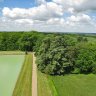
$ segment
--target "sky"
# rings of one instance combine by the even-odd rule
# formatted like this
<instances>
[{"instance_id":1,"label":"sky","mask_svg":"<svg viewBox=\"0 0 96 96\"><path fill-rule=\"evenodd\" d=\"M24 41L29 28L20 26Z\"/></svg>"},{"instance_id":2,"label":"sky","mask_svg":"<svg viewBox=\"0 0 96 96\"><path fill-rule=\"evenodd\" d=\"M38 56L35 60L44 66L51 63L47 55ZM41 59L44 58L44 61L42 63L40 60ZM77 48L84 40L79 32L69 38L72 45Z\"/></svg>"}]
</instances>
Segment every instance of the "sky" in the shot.
<instances>
[{"instance_id":1,"label":"sky","mask_svg":"<svg viewBox=\"0 0 96 96\"><path fill-rule=\"evenodd\" d=\"M0 31L31 31L33 30L47 32L81 32L92 33L96 33L96 0L0 0Z\"/></svg>"}]
</instances>

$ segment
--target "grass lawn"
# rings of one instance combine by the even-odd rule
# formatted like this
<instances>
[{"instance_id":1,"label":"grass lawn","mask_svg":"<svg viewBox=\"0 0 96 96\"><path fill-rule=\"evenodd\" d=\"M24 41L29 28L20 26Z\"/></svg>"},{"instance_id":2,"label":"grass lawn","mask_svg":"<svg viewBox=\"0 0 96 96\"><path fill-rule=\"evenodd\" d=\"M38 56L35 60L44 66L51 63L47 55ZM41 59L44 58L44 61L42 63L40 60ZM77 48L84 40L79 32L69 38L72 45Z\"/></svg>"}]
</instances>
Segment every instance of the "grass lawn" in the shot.
<instances>
[{"instance_id":1,"label":"grass lawn","mask_svg":"<svg viewBox=\"0 0 96 96\"><path fill-rule=\"evenodd\" d=\"M73 74L62 76L49 76L40 72L38 72L38 96L96 96L96 75L92 74L85 75L83 74Z\"/></svg>"},{"instance_id":2,"label":"grass lawn","mask_svg":"<svg viewBox=\"0 0 96 96\"><path fill-rule=\"evenodd\" d=\"M18 79L14 90L13 93L13 95L11 96L32 96L32 53L28 53L30 54L26 55L24 63L21 71Z\"/></svg>"},{"instance_id":3,"label":"grass lawn","mask_svg":"<svg viewBox=\"0 0 96 96\"><path fill-rule=\"evenodd\" d=\"M52 81L49 77L48 75L44 74L39 71L38 72L38 78L37 76L38 82L38 96L58 96L55 89Z\"/></svg>"},{"instance_id":4,"label":"grass lawn","mask_svg":"<svg viewBox=\"0 0 96 96\"><path fill-rule=\"evenodd\" d=\"M57 92L58 96L96 96L96 75L91 74L87 75L81 74L77 74L79 75L72 75L58 76L50 76L50 77L53 82Z\"/></svg>"},{"instance_id":5,"label":"grass lawn","mask_svg":"<svg viewBox=\"0 0 96 96\"><path fill-rule=\"evenodd\" d=\"M23 64L25 55L0 55L0 96L12 96L13 91L17 80L21 69Z\"/></svg>"}]
</instances>

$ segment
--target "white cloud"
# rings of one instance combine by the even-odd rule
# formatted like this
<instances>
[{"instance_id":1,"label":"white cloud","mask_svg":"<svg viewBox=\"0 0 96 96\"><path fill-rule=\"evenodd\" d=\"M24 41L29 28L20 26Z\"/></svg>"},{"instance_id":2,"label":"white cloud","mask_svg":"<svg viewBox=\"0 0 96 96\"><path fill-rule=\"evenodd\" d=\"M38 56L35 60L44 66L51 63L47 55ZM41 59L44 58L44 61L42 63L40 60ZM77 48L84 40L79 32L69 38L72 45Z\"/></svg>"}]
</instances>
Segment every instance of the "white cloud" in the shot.
<instances>
[{"instance_id":1,"label":"white cloud","mask_svg":"<svg viewBox=\"0 0 96 96\"><path fill-rule=\"evenodd\" d=\"M33 20L29 19L18 19L14 21L19 24L27 24L25 23L33 25Z\"/></svg>"},{"instance_id":2,"label":"white cloud","mask_svg":"<svg viewBox=\"0 0 96 96\"><path fill-rule=\"evenodd\" d=\"M74 27L78 25L80 26L86 26L84 25L89 26L93 26L95 29L95 26L94 25L96 20L95 20L89 16L85 14L80 14L82 15L75 15L77 16L73 15L69 17L67 17L66 22L66 24L70 26L74 26ZM85 27L85 28L86 28L87 27ZM80 30L81 30L81 29L80 28Z\"/></svg>"},{"instance_id":3,"label":"white cloud","mask_svg":"<svg viewBox=\"0 0 96 96\"><path fill-rule=\"evenodd\" d=\"M53 24L57 25L61 24L60 25L64 24L65 20L62 18L52 18L48 20L47 23L48 24L52 24L53 26Z\"/></svg>"},{"instance_id":4,"label":"white cloud","mask_svg":"<svg viewBox=\"0 0 96 96\"><path fill-rule=\"evenodd\" d=\"M30 30L47 31L62 31L66 32L67 31L71 31L88 32L92 31L96 32L96 16L93 14L94 16L88 14L92 12L92 13L95 13L96 7L96 0L52 0L51 2L47 2L47 0L35 0L38 2L38 6L30 8L12 8L4 7L2 10L2 18L0 18L0 30Z\"/></svg>"},{"instance_id":5,"label":"white cloud","mask_svg":"<svg viewBox=\"0 0 96 96\"><path fill-rule=\"evenodd\" d=\"M71 13L74 13L74 8L70 7L69 7L67 11Z\"/></svg>"},{"instance_id":6,"label":"white cloud","mask_svg":"<svg viewBox=\"0 0 96 96\"><path fill-rule=\"evenodd\" d=\"M79 16L75 16L73 15L70 17L68 17L68 21L75 22L82 22L87 23L85 22L90 22L91 20L90 16L86 15L87 14L83 14Z\"/></svg>"},{"instance_id":7,"label":"white cloud","mask_svg":"<svg viewBox=\"0 0 96 96\"><path fill-rule=\"evenodd\" d=\"M63 13L62 6L55 4L57 3L50 2L48 3L46 4L48 5L45 5L43 4L37 7L29 8L30 9L19 8L15 8L11 9L7 7L6 7L2 10L3 14L3 16L8 17L6 18L17 19L21 19L30 18L36 20L45 20L49 19L53 17L58 17L63 15Z\"/></svg>"},{"instance_id":8,"label":"white cloud","mask_svg":"<svg viewBox=\"0 0 96 96\"><path fill-rule=\"evenodd\" d=\"M96 0L54 0L52 1L63 6L65 10L66 9L70 8L70 7L74 9L74 11L78 12L85 11L91 11L96 10Z\"/></svg>"}]
</instances>

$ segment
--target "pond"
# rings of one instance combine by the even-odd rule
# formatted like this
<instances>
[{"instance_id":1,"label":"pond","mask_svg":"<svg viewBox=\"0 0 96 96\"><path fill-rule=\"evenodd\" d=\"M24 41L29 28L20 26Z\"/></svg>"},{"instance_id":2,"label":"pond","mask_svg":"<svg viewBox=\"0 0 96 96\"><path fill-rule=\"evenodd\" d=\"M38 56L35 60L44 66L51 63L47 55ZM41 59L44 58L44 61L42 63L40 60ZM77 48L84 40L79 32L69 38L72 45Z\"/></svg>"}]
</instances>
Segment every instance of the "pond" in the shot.
<instances>
[{"instance_id":1,"label":"pond","mask_svg":"<svg viewBox=\"0 0 96 96\"><path fill-rule=\"evenodd\" d=\"M24 61L24 57L26 56L23 55L1 55L0 58L0 96L12 96L13 91L17 80L21 69Z\"/></svg>"}]
</instances>

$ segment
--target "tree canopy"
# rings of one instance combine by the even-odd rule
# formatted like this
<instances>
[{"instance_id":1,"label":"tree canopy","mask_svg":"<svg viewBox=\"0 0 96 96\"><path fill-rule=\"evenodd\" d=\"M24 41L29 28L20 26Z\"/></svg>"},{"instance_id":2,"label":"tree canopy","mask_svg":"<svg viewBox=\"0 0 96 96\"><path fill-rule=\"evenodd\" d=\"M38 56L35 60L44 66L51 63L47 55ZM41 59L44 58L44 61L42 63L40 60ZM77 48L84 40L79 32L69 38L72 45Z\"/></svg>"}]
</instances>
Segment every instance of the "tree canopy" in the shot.
<instances>
[{"instance_id":1,"label":"tree canopy","mask_svg":"<svg viewBox=\"0 0 96 96\"><path fill-rule=\"evenodd\" d=\"M59 75L71 73L96 73L96 36L92 37L91 35L73 34L49 33L31 32L1 32L0 35L0 51L7 51L18 50L25 51L26 55L28 51L34 51L36 55L37 59L37 65L39 70L44 73L52 75ZM92 40L94 41L91 41Z\"/></svg>"}]
</instances>

